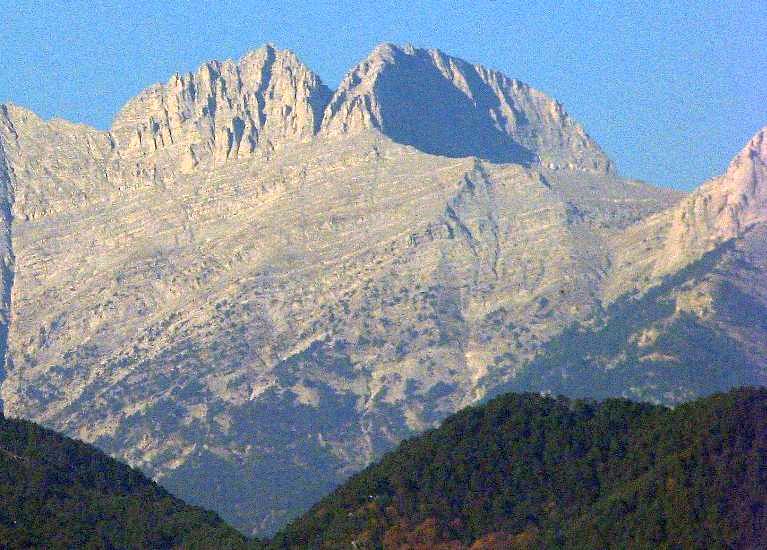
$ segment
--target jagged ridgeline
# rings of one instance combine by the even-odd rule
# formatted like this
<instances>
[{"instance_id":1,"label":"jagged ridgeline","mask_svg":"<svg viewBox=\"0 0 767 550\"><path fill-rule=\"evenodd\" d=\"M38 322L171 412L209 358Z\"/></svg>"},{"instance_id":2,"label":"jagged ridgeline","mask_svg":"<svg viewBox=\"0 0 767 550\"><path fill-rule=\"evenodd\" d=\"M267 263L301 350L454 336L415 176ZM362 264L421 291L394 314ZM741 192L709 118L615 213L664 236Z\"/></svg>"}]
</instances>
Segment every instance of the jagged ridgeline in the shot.
<instances>
[{"instance_id":1,"label":"jagged ridgeline","mask_svg":"<svg viewBox=\"0 0 767 550\"><path fill-rule=\"evenodd\" d=\"M648 548L766 548L767 542L767 390L746 388L684 404L674 409L613 399L598 403L526 394L506 394L480 407L471 407L448 418L440 428L405 442L379 462L363 471L292 523L273 540L275 548L427 548L431 549Z\"/></svg>"},{"instance_id":2,"label":"jagged ridgeline","mask_svg":"<svg viewBox=\"0 0 767 550\"><path fill-rule=\"evenodd\" d=\"M235 60L213 61L144 90L122 108L107 132L57 119L45 121L19 106L0 105L0 353L5 353L0 394L7 415L26 418L93 444L148 474L186 501L212 509L245 533L271 533L401 440L432 427L453 412L503 391L550 391L579 396L621 396L671 405L732 386L767 383L767 131L756 133L723 174L688 195L620 177L608 156L559 102L523 82L434 50L384 44L374 49L331 90L291 52L266 46Z\"/></svg>"},{"instance_id":3,"label":"jagged ridgeline","mask_svg":"<svg viewBox=\"0 0 767 550\"><path fill-rule=\"evenodd\" d=\"M42 548L259 548L258 542L247 540L238 532L224 523L215 513L191 506L176 498L137 471L111 458L89 445L65 437L27 421L7 419L0 416L0 547L5 549Z\"/></svg>"}]
</instances>

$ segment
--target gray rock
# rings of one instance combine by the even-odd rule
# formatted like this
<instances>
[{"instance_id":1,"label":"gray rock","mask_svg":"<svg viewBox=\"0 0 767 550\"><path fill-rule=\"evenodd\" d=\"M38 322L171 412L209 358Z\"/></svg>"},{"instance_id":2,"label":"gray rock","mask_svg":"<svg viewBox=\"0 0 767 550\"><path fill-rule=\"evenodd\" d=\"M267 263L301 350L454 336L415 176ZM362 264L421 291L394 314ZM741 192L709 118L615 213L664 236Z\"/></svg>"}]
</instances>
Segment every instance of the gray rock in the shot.
<instances>
[{"instance_id":1,"label":"gray rock","mask_svg":"<svg viewBox=\"0 0 767 550\"><path fill-rule=\"evenodd\" d=\"M108 132L38 116L9 104L0 109L0 283L0 334L6 363L2 394L6 414L26 417L94 444L152 475L188 501L211 507L246 532L269 532L404 437L433 425L446 415L507 386L569 326L593 323L610 305L630 293L645 293L733 237L756 266L762 250L750 235L764 223L764 141L756 138L725 174L689 196L618 177L604 153L557 102L522 83L438 52L382 45L346 77L334 95L291 53L267 46L235 61L214 62L146 90L124 107ZM698 316L745 341L765 334L738 332L707 306L711 280L672 291L678 311ZM764 272L760 266L738 283L745 295L764 302ZM675 403L685 391L657 396L644 386L632 394ZM754 364L765 367L767 352L751 345Z\"/></svg>"}]
</instances>

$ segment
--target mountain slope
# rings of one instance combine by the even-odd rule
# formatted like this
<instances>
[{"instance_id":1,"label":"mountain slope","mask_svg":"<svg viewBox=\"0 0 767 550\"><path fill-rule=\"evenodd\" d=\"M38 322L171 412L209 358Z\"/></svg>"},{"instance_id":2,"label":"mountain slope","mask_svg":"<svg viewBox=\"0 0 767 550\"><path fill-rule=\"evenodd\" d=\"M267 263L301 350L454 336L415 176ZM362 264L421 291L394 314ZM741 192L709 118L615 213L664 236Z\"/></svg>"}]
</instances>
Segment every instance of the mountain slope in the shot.
<instances>
[{"instance_id":1,"label":"mountain slope","mask_svg":"<svg viewBox=\"0 0 767 550\"><path fill-rule=\"evenodd\" d=\"M136 471L112 459L88 445L64 437L26 421L0 418L0 545L4 548L77 548L91 547L114 548L142 547L163 548L209 548L213 547L246 548L248 541L213 513L187 505Z\"/></svg>"},{"instance_id":2,"label":"mountain slope","mask_svg":"<svg viewBox=\"0 0 767 550\"><path fill-rule=\"evenodd\" d=\"M661 403L678 403L723 389L744 384L767 385L767 349L764 336L767 329L767 262L767 225L748 231L740 240L730 240L641 294L628 294L610 304L602 314L586 323L576 323L551 340L543 350L508 384L497 387L495 391L522 390L561 393L571 396L599 398L621 396Z\"/></svg>"},{"instance_id":3,"label":"mountain slope","mask_svg":"<svg viewBox=\"0 0 767 550\"><path fill-rule=\"evenodd\" d=\"M219 511L227 521L248 532L270 532L403 438L430 427L454 411L527 378L535 389L559 384L554 375L532 367L552 353L548 345L574 327L593 328L637 297L722 244L725 236L690 240L682 262L664 264L676 213L692 196L618 177L601 150L554 100L503 75L435 51L383 45L351 72L333 95L292 53L265 47L237 61L214 62L149 89L127 104L107 133L58 120L46 121L14 105L0 109L0 177L5 192L0 238L7 355L1 394L7 414L29 418L89 442L139 468L188 501ZM733 375L695 384L694 368L680 381L669 367L634 377L661 379L660 389L631 389L628 376L609 384L609 392L674 403L702 392L755 381L764 368L763 329L723 307L703 309L697 294L717 285L721 304L763 304L765 286L756 225L747 222L735 237L735 246L697 287L688 281L673 290L674 308L660 307L655 330L673 330L677 310L691 312L735 343ZM608 353L623 359L622 347L648 327L633 325ZM752 206L732 211L745 216ZM436 92L452 101L440 104Z\"/></svg>"},{"instance_id":4,"label":"mountain slope","mask_svg":"<svg viewBox=\"0 0 767 550\"><path fill-rule=\"evenodd\" d=\"M661 277L674 273L730 239L748 239L748 234L758 232L767 222L767 126L754 135L733 159L724 174L703 184L675 207L660 213L629 229L616 241L615 274L608 286L608 296L615 296L658 281Z\"/></svg>"},{"instance_id":5,"label":"mountain slope","mask_svg":"<svg viewBox=\"0 0 767 550\"><path fill-rule=\"evenodd\" d=\"M766 126L755 134L732 161L723 175L703 185L676 210L665 251L670 257L670 263L684 261L678 257L697 249L715 246L717 242L743 236L754 227L767 223L767 130Z\"/></svg>"},{"instance_id":6,"label":"mountain slope","mask_svg":"<svg viewBox=\"0 0 767 550\"><path fill-rule=\"evenodd\" d=\"M584 397L622 396L664 403L677 403L711 392L743 384L767 385L767 203L767 128L757 133L733 160L725 174L706 183L677 205L629 228L615 240L614 267L604 287L607 308L585 323L575 323L556 338L507 385L495 389L549 391Z\"/></svg>"},{"instance_id":7,"label":"mountain slope","mask_svg":"<svg viewBox=\"0 0 767 550\"><path fill-rule=\"evenodd\" d=\"M539 548L708 547L755 548L767 545L767 474L762 465L767 448L767 389L741 389L682 405L675 410L618 400L597 403L512 393L449 417L439 428L401 444L398 449L353 478L275 537L274 548Z\"/></svg>"}]
</instances>

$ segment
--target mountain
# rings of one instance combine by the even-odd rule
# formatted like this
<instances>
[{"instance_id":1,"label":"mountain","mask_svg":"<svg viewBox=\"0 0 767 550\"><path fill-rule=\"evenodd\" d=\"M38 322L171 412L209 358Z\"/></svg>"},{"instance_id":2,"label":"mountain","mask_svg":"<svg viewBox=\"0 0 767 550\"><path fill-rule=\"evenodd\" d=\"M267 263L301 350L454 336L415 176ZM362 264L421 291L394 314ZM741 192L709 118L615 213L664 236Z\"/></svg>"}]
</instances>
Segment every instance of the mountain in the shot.
<instances>
[{"instance_id":1,"label":"mountain","mask_svg":"<svg viewBox=\"0 0 767 550\"><path fill-rule=\"evenodd\" d=\"M613 278L605 287L609 303L599 315L585 323L575 323L549 342L546 349L525 367L525 371L496 392L517 388L586 397L603 397L621 395L658 402L674 403L742 384L767 385L767 213L767 127L756 134L731 163L724 175L702 185L680 204L631 227L619 238Z\"/></svg>"},{"instance_id":2,"label":"mountain","mask_svg":"<svg viewBox=\"0 0 767 550\"><path fill-rule=\"evenodd\" d=\"M323 131L331 133L352 133L367 129L378 129L395 142L411 145L427 153L451 157L473 156L497 162L528 164L536 160L551 168L563 166L610 173L613 165L599 147L564 110L561 104L525 84L479 65L473 65L435 50L416 49L409 45L401 48L391 44L383 44L375 49L368 58L348 73L331 99L322 122Z\"/></svg>"},{"instance_id":3,"label":"mountain","mask_svg":"<svg viewBox=\"0 0 767 550\"><path fill-rule=\"evenodd\" d=\"M527 85L439 52L384 44L351 71L333 93L293 54L267 45L236 61L213 62L144 91L122 109L109 132L38 116L13 104L0 107L1 350L5 355L1 395L6 414L26 418L88 442L138 468L187 501L219 512L225 520L248 533L270 533L404 438L431 427L454 411L506 390L560 391L570 395L627 396L671 405L712 391L765 382L764 156L755 140L724 175L689 195L620 177L605 154L559 103Z\"/></svg>"},{"instance_id":4,"label":"mountain","mask_svg":"<svg viewBox=\"0 0 767 550\"><path fill-rule=\"evenodd\" d=\"M212 513L186 504L173 496L135 470L112 459L89 445L70 439L26 421L6 419L0 416L0 547L9 549L20 548L244 548L254 545Z\"/></svg>"},{"instance_id":5,"label":"mountain","mask_svg":"<svg viewBox=\"0 0 767 550\"><path fill-rule=\"evenodd\" d=\"M268 45L245 56L237 62L230 60L224 62L212 61L200 67L195 73L177 74L165 85L156 85L145 90L122 109L115 119L110 133L121 156L136 158L155 153L161 162L172 156L176 161L180 155L182 168L193 169L199 162L220 163L230 159L246 158L258 150L269 150L282 144L311 138L319 127L324 107L330 96L330 90L290 51L280 51Z\"/></svg>"},{"instance_id":6,"label":"mountain","mask_svg":"<svg viewBox=\"0 0 767 550\"><path fill-rule=\"evenodd\" d=\"M767 389L741 389L684 404L675 409L621 400L579 401L528 394L508 394L450 417L437 429L403 443L379 462L356 475L277 535L273 541L274 548L437 548L441 549L586 548L763 548L767 543L767 473L762 465L767 448Z\"/></svg>"},{"instance_id":7,"label":"mountain","mask_svg":"<svg viewBox=\"0 0 767 550\"><path fill-rule=\"evenodd\" d=\"M764 183L767 179L767 128L762 128L733 160L724 175L705 184L674 212L669 241L665 249L672 259L679 261L677 256L702 248L713 248L720 241L744 236L755 227L767 222L767 187Z\"/></svg>"}]
</instances>

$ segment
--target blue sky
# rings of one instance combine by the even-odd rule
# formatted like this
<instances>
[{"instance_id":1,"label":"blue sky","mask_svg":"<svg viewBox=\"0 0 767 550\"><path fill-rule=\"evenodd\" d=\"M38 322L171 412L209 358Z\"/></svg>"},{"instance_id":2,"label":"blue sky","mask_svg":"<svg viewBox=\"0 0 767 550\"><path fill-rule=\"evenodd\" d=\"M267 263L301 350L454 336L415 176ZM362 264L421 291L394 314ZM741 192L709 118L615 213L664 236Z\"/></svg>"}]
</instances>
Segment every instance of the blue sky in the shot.
<instances>
[{"instance_id":1,"label":"blue sky","mask_svg":"<svg viewBox=\"0 0 767 550\"><path fill-rule=\"evenodd\" d=\"M440 48L447 53L489 66L528 83L558 98L612 157L623 175L687 189L720 172L754 132L767 124L767 46L763 43L767 22L767 2L731 0L704 2L522 2L514 0L436 1L346 1L318 2L277 1L205 2L198 1L110 2L0 0L0 101L12 101L47 117L57 116L107 129L120 106L144 87L169 78L174 72L190 70L207 60L237 57L267 42L291 49L332 87L377 44L384 41Z\"/></svg>"}]
</instances>

